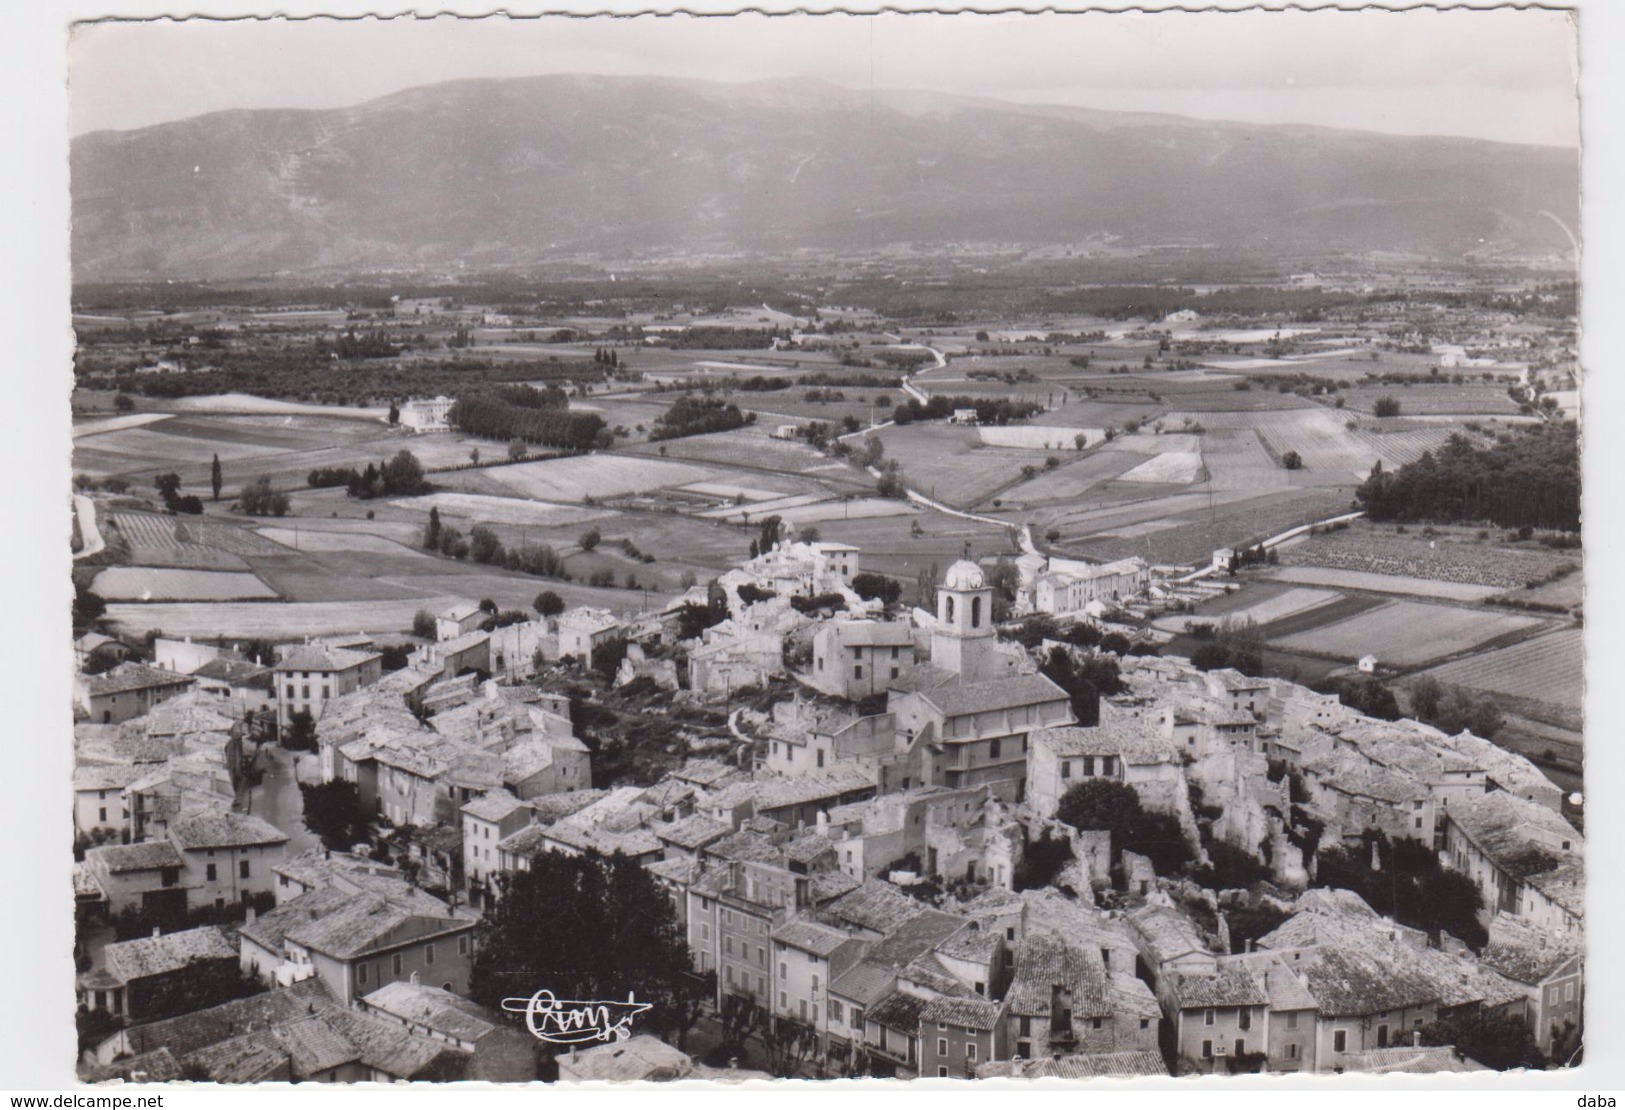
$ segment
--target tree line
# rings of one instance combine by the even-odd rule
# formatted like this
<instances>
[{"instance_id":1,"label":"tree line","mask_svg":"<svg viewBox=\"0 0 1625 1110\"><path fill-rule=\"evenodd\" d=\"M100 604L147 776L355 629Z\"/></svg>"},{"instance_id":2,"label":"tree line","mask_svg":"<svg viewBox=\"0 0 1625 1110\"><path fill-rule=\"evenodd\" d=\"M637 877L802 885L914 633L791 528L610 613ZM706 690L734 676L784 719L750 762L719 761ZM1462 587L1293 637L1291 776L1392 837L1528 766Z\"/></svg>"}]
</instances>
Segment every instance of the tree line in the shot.
<instances>
[{"instance_id":1,"label":"tree line","mask_svg":"<svg viewBox=\"0 0 1625 1110\"><path fill-rule=\"evenodd\" d=\"M486 438L512 440L576 450L585 450L602 445L608 434L603 419L596 414L577 412L544 404L551 392L520 387L536 397L514 395L504 396L494 392L477 393L460 397L448 412L448 422L465 433Z\"/></svg>"},{"instance_id":2,"label":"tree line","mask_svg":"<svg viewBox=\"0 0 1625 1110\"><path fill-rule=\"evenodd\" d=\"M1003 425L1024 420L1042 411L1044 406L1032 402L1003 398L935 395L924 404L912 399L899 404L893 411L893 419L899 426L919 420L943 419L951 416L958 409L975 409L979 424Z\"/></svg>"},{"instance_id":3,"label":"tree line","mask_svg":"<svg viewBox=\"0 0 1625 1110\"><path fill-rule=\"evenodd\" d=\"M650 442L732 430L743 426L752 420L734 404L721 399L685 395L677 398L666 412L655 421L649 432Z\"/></svg>"},{"instance_id":4,"label":"tree line","mask_svg":"<svg viewBox=\"0 0 1625 1110\"><path fill-rule=\"evenodd\" d=\"M1374 521L1425 521L1439 523L1470 523L1487 521L1508 528L1537 528L1578 531L1580 527L1580 473L1577 428L1571 423L1537 425L1504 436L1482 448L1457 433L1436 453L1429 453L1391 473L1378 463L1356 492L1356 500Z\"/></svg>"}]
</instances>

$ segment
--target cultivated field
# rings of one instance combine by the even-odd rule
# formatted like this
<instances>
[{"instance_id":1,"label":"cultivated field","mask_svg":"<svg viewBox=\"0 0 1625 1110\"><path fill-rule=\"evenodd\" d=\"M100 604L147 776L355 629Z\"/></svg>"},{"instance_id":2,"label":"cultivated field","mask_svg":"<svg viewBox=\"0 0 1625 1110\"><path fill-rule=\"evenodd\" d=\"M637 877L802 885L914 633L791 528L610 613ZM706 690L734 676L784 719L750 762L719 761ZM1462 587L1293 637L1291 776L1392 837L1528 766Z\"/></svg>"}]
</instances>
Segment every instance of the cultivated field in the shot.
<instances>
[{"instance_id":1,"label":"cultivated field","mask_svg":"<svg viewBox=\"0 0 1625 1110\"><path fill-rule=\"evenodd\" d=\"M110 526L125 543L132 563L176 567L242 567L242 556L275 554L285 550L281 546L249 529L201 517L182 517L119 510L98 515L104 530Z\"/></svg>"},{"instance_id":2,"label":"cultivated field","mask_svg":"<svg viewBox=\"0 0 1625 1110\"><path fill-rule=\"evenodd\" d=\"M978 426L977 432L981 442L990 446L1021 448L1034 451L1057 452L1062 451L1071 452L1076 450L1076 436L1085 436L1086 446L1099 444L1105 437L1105 427L1054 426L1049 425Z\"/></svg>"},{"instance_id":3,"label":"cultivated field","mask_svg":"<svg viewBox=\"0 0 1625 1110\"><path fill-rule=\"evenodd\" d=\"M1370 419L1361 421L1351 434L1370 448L1373 453L1381 458L1385 469L1392 470L1416 460L1424 453L1439 450L1451 435L1464 430L1447 424L1433 424L1396 420L1381 420Z\"/></svg>"},{"instance_id":4,"label":"cultivated field","mask_svg":"<svg viewBox=\"0 0 1625 1110\"><path fill-rule=\"evenodd\" d=\"M1400 534L1394 527L1358 521L1346 529L1317 534L1280 552L1282 566L1309 566L1411 578L1421 578L1506 589L1519 587L1576 561L1571 553L1556 552L1531 543L1506 543L1495 533L1481 541L1468 529L1434 529L1434 536L1415 528Z\"/></svg>"},{"instance_id":5,"label":"cultivated field","mask_svg":"<svg viewBox=\"0 0 1625 1110\"><path fill-rule=\"evenodd\" d=\"M306 527L263 527L258 530L261 535L293 550L315 552L348 552L358 554L387 555L399 555L406 549L401 542L378 535L359 532L318 530Z\"/></svg>"},{"instance_id":6,"label":"cultivated field","mask_svg":"<svg viewBox=\"0 0 1625 1110\"><path fill-rule=\"evenodd\" d=\"M74 439L137 427L168 419L170 414L160 413L130 413L124 415L80 421L74 424L71 434Z\"/></svg>"},{"instance_id":7,"label":"cultivated field","mask_svg":"<svg viewBox=\"0 0 1625 1110\"><path fill-rule=\"evenodd\" d=\"M1360 590L1469 602L1480 601L1500 593L1498 587L1330 568L1314 567L1280 566L1261 573L1274 581ZM1288 550L1284 545L1279 550Z\"/></svg>"},{"instance_id":8,"label":"cultivated field","mask_svg":"<svg viewBox=\"0 0 1625 1110\"><path fill-rule=\"evenodd\" d=\"M813 474L826 475L848 470L843 464L835 463L802 442L776 439L758 426L637 446L629 451L642 456L659 456L663 449L665 458L737 468L749 472L748 482L761 486L764 480L756 472L775 471L790 475ZM744 475L728 475L722 480L727 481Z\"/></svg>"},{"instance_id":9,"label":"cultivated field","mask_svg":"<svg viewBox=\"0 0 1625 1110\"><path fill-rule=\"evenodd\" d=\"M603 516L601 511L582 508L578 506L465 493L438 492L416 497L394 500L389 503L395 507L420 512L427 515L431 508L438 509L442 518L452 518L476 524L487 523L540 526L578 524Z\"/></svg>"},{"instance_id":10,"label":"cultivated field","mask_svg":"<svg viewBox=\"0 0 1625 1110\"><path fill-rule=\"evenodd\" d=\"M597 453L443 475L444 484L455 487L467 483L470 475L479 475L481 492L544 501L580 503L588 497L598 500L639 492L648 492L704 481L726 481L727 473L708 467L666 460Z\"/></svg>"},{"instance_id":11,"label":"cultivated field","mask_svg":"<svg viewBox=\"0 0 1625 1110\"><path fill-rule=\"evenodd\" d=\"M1120 475L1118 480L1126 482L1182 485L1195 481L1201 472L1202 464L1201 456L1192 443L1189 449L1176 449L1158 453L1146 461Z\"/></svg>"},{"instance_id":12,"label":"cultivated field","mask_svg":"<svg viewBox=\"0 0 1625 1110\"><path fill-rule=\"evenodd\" d=\"M276 598L279 594L253 574L247 573L173 568L113 567L98 573L91 586L92 591L110 601L141 600L172 601L226 601Z\"/></svg>"},{"instance_id":13,"label":"cultivated field","mask_svg":"<svg viewBox=\"0 0 1625 1110\"><path fill-rule=\"evenodd\" d=\"M1584 703L1584 653L1583 631L1571 628L1533 637L1505 648L1445 664L1427 673L1444 684L1464 686L1527 700L1545 702L1576 709Z\"/></svg>"},{"instance_id":14,"label":"cultivated field","mask_svg":"<svg viewBox=\"0 0 1625 1110\"><path fill-rule=\"evenodd\" d=\"M1508 397L1505 384L1481 382L1460 384L1446 383L1408 386L1375 384L1354 386L1346 394L1348 408L1364 413L1372 413L1377 400L1385 396L1395 398L1400 404L1400 415L1497 415L1518 413L1518 406Z\"/></svg>"},{"instance_id":15,"label":"cultivated field","mask_svg":"<svg viewBox=\"0 0 1625 1110\"><path fill-rule=\"evenodd\" d=\"M886 458L898 460L911 487L957 509L972 507L1022 478L1022 467L1043 464L1043 457L1029 450L984 446L977 428L938 424L894 426L874 433L883 442Z\"/></svg>"},{"instance_id":16,"label":"cultivated field","mask_svg":"<svg viewBox=\"0 0 1625 1110\"><path fill-rule=\"evenodd\" d=\"M1503 612L1394 600L1355 617L1271 641L1281 649L1329 656L1350 661L1372 653L1382 664L1405 667L1418 666L1471 650L1498 638L1539 626L1544 623L1534 618Z\"/></svg>"},{"instance_id":17,"label":"cultivated field","mask_svg":"<svg viewBox=\"0 0 1625 1110\"><path fill-rule=\"evenodd\" d=\"M1184 632L1193 624L1213 623L1226 618L1237 621L1253 621L1262 625L1310 611L1335 601L1339 596L1335 591L1281 587L1266 585L1242 590L1203 606L1197 615L1176 615L1160 618L1154 622L1155 627L1166 631Z\"/></svg>"}]
</instances>

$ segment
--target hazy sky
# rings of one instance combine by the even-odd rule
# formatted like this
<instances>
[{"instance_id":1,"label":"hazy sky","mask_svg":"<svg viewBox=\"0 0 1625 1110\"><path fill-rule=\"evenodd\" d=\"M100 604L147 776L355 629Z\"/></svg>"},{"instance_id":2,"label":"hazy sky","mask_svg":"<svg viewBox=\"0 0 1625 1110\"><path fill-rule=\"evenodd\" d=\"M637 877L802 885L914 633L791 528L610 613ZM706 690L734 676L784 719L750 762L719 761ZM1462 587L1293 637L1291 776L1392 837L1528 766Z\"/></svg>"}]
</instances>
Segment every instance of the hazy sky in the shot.
<instances>
[{"instance_id":1,"label":"hazy sky","mask_svg":"<svg viewBox=\"0 0 1625 1110\"><path fill-rule=\"evenodd\" d=\"M1218 119L1304 123L1411 134L1446 134L1571 146L1579 144L1574 35L1568 16L1556 12L1459 10L957 16L940 15L483 19L102 23L76 28L70 50L72 132L132 128L231 107L342 107L408 87L456 78L574 72L665 75L735 81L798 76L819 77L850 87L922 88L1026 101L1166 112Z\"/></svg>"}]
</instances>

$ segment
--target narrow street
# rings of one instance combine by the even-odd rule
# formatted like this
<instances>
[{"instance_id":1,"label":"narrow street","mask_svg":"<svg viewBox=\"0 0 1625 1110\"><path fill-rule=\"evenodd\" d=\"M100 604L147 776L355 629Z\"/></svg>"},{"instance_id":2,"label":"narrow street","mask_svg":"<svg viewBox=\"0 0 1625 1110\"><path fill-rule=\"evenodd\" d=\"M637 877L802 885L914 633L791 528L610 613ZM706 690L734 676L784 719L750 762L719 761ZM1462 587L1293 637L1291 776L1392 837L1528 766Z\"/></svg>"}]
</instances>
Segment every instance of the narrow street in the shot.
<instances>
[{"instance_id":1,"label":"narrow street","mask_svg":"<svg viewBox=\"0 0 1625 1110\"><path fill-rule=\"evenodd\" d=\"M246 811L265 820L289 836L286 853L289 858L319 844L317 838L306 829L303 820L302 797L298 788L299 781L317 781L316 755L312 753L293 753L273 743L262 746L259 758L260 764L264 769L264 777L260 785L246 790Z\"/></svg>"}]
</instances>

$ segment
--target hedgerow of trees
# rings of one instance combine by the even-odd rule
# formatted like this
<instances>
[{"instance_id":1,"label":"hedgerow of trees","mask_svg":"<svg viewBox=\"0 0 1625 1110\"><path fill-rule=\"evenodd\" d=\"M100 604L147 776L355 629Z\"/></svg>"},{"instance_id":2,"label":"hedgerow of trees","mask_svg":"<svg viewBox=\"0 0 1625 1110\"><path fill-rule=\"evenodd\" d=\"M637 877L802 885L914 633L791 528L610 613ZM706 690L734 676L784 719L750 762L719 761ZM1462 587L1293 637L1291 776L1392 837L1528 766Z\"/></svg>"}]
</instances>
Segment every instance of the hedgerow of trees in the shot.
<instances>
[{"instance_id":1,"label":"hedgerow of trees","mask_svg":"<svg viewBox=\"0 0 1625 1110\"><path fill-rule=\"evenodd\" d=\"M528 392L522 395L510 389L462 396L450 409L447 419L450 424L471 435L500 440L517 440L572 450L585 450L600 444L606 432L604 421L596 414L570 411L549 403L551 391L540 391L518 386Z\"/></svg>"},{"instance_id":2,"label":"hedgerow of trees","mask_svg":"<svg viewBox=\"0 0 1625 1110\"><path fill-rule=\"evenodd\" d=\"M1460 434L1453 435L1437 453L1429 453L1391 473L1378 464L1356 492L1356 499L1374 521L1465 523L1487 521L1506 528L1533 528L1578 531L1580 527L1580 471L1577 429L1572 423L1535 425L1507 434L1488 446L1479 446Z\"/></svg>"}]
</instances>

